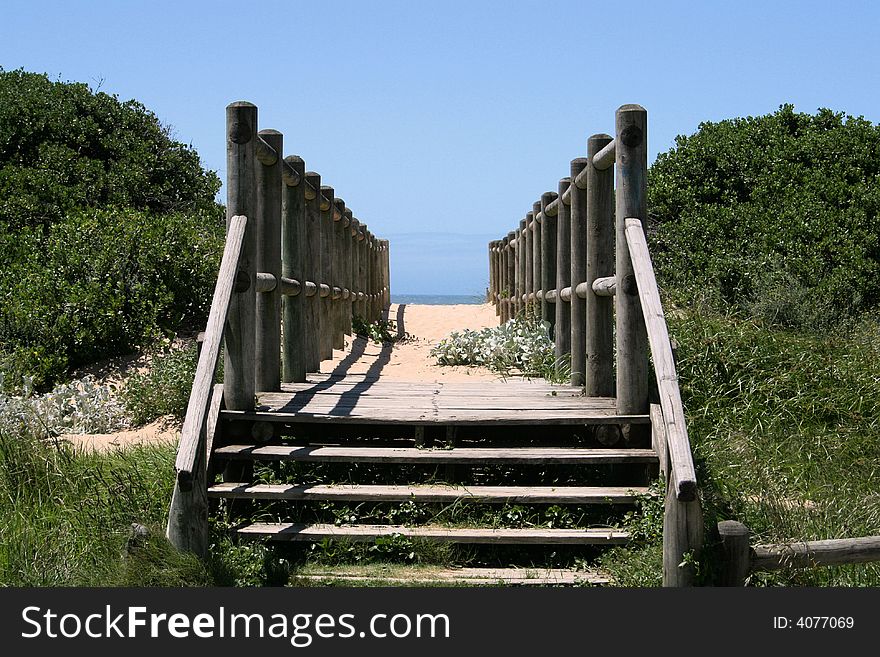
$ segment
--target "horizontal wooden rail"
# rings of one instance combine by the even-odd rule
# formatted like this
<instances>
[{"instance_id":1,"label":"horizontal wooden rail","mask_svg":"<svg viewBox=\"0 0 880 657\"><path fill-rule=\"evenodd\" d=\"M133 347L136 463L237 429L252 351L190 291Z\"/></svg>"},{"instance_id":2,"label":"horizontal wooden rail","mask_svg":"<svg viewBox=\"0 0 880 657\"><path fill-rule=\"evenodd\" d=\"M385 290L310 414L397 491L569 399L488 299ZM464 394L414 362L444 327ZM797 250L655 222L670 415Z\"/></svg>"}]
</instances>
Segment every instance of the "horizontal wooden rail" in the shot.
<instances>
[{"instance_id":1,"label":"horizontal wooden rail","mask_svg":"<svg viewBox=\"0 0 880 657\"><path fill-rule=\"evenodd\" d=\"M697 490L696 477L671 344L654 272L641 221L633 218L626 218L625 234L639 295L650 347L668 441L672 479L679 500L687 501L695 499Z\"/></svg>"},{"instance_id":2,"label":"horizontal wooden rail","mask_svg":"<svg viewBox=\"0 0 880 657\"><path fill-rule=\"evenodd\" d=\"M755 572L768 572L790 568L810 568L818 566L829 566L866 563L880 561L880 536L804 541L750 546L750 530L742 523L735 521L723 521L718 523L718 529L722 542L724 557L720 583L727 586L744 586L748 575Z\"/></svg>"}]
</instances>

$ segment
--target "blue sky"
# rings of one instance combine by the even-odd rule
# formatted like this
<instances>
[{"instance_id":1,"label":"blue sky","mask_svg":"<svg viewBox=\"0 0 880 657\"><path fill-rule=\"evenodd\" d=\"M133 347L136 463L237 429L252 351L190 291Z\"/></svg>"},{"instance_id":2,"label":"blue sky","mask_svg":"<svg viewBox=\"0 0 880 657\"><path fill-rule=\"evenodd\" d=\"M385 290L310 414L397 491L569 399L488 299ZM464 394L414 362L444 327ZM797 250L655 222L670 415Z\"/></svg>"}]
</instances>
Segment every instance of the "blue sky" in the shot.
<instances>
[{"instance_id":1,"label":"blue sky","mask_svg":"<svg viewBox=\"0 0 880 657\"><path fill-rule=\"evenodd\" d=\"M249 100L260 107L260 127L283 131L286 154L300 154L377 235L391 239L393 291L400 293L478 294L487 284L486 243L510 231L545 190L554 190L572 158L583 155L589 134L612 131L615 108L626 103L640 103L648 109L650 158L672 147L676 135L693 133L701 121L768 113L787 101L810 113L822 106L880 122L880 3L872 2L615 2L516 1L372 2L165 2L4 0L0 14L0 67L48 73L53 79L82 81L125 99L136 97L172 127L175 137L196 147L205 165L225 177L224 107L233 100Z\"/></svg>"}]
</instances>

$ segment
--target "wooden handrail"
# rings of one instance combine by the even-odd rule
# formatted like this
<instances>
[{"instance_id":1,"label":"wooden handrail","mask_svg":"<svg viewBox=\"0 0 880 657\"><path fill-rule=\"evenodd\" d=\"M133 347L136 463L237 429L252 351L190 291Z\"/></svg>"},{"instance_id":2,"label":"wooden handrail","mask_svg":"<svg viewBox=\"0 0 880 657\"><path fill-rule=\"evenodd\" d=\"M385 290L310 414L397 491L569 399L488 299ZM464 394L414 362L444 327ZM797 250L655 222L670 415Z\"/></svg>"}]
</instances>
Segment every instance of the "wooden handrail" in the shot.
<instances>
[{"instance_id":1,"label":"wooden handrail","mask_svg":"<svg viewBox=\"0 0 880 657\"><path fill-rule=\"evenodd\" d=\"M649 342L659 394L670 459L670 472L678 500L690 501L695 499L697 491L696 477L669 334L649 253L641 221L634 218L626 218L625 234L634 272Z\"/></svg>"},{"instance_id":2,"label":"wooden handrail","mask_svg":"<svg viewBox=\"0 0 880 657\"><path fill-rule=\"evenodd\" d=\"M216 367L220 352L224 327L231 298L236 285L236 277L243 241L248 219L243 216L234 216L230 222L223 255L205 332L201 351L182 429L175 466L178 485L185 491L191 490L199 459L199 451L203 444L202 440Z\"/></svg>"}]
</instances>

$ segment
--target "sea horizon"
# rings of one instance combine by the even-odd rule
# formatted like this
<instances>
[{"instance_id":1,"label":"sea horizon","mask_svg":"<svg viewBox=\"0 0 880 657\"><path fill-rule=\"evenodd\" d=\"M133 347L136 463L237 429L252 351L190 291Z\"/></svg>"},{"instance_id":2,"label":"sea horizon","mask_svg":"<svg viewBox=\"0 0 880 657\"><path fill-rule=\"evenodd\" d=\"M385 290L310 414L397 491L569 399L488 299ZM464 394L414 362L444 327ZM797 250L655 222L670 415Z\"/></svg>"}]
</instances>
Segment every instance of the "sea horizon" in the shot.
<instances>
[{"instance_id":1,"label":"sea horizon","mask_svg":"<svg viewBox=\"0 0 880 657\"><path fill-rule=\"evenodd\" d=\"M397 304L430 305L477 305L485 303L485 295L476 294L468 295L447 295L415 294L391 294L391 302Z\"/></svg>"}]
</instances>

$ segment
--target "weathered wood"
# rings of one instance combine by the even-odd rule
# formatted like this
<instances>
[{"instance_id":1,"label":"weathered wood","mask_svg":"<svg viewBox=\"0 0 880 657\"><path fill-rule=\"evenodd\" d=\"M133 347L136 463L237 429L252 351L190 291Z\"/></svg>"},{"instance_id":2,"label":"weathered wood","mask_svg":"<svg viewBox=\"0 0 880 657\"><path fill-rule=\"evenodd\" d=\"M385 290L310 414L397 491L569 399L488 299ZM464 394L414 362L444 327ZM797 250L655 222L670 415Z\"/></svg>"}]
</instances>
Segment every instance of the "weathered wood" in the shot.
<instances>
[{"instance_id":1,"label":"weathered wood","mask_svg":"<svg viewBox=\"0 0 880 657\"><path fill-rule=\"evenodd\" d=\"M241 215L230 219L224 252L213 297L203 343L182 429L175 464L177 475L167 534L172 543L180 549L203 554L207 546L207 509L202 523L203 492L205 487L205 472L207 467L206 448L208 422L211 406L212 386L224 331L224 324L234 295L233 291L246 232L247 219Z\"/></svg>"},{"instance_id":2,"label":"weathered wood","mask_svg":"<svg viewBox=\"0 0 880 657\"><path fill-rule=\"evenodd\" d=\"M570 224L570 269L569 282L572 287L586 279L587 217L587 190L571 184L566 191L570 198L569 220ZM585 385L586 361L586 311L582 296L570 295L571 355L571 386L581 386ZM577 180L589 162L586 158L576 158L570 162L570 180Z\"/></svg>"},{"instance_id":3,"label":"weathered wood","mask_svg":"<svg viewBox=\"0 0 880 657\"><path fill-rule=\"evenodd\" d=\"M534 290L534 268L533 264L534 258L534 250L533 246L534 240L534 231L533 227L534 221L534 212L529 212L526 216L526 224L524 236L524 257L525 261L524 280L525 285L524 290L525 297L524 304L527 312L531 309L531 304L529 300L529 296Z\"/></svg>"},{"instance_id":4,"label":"weathered wood","mask_svg":"<svg viewBox=\"0 0 880 657\"><path fill-rule=\"evenodd\" d=\"M368 447L268 445L264 446L235 444L217 448L214 452L214 458L247 459L268 461L437 464L444 463L494 465L499 464L566 464L589 465L624 464L648 464L658 462L654 449L599 449L577 448L479 448L457 447L450 449L423 449L396 447Z\"/></svg>"},{"instance_id":5,"label":"weathered wood","mask_svg":"<svg viewBox=\"0 0 880 657\"><path fill-rule=\"evenodd\" d=\"M305 235L304 265L307 279L316 284L316 295L309 297L305 305L306 347L306 366L308 372L320 370L321 352L319 335L324 328L322 321L320 289L322 268L321 233L321 218L317 194L310 199L306 192L305 197ZM320 190L321 182L320 174L308 170L305 174L305 182L316 190Z\"/></svg>"},{"instance_id":6,"label":"weathered wood","mask_svg":"<svg viewBox=\"0 0 880 657\"><path fill-rule=\"evenodd\" d=\"M368 567L352 571L352 567L348 566L343 570L310 568L306 573L298 572L295 578L311 582L356 583L375 583L414 586L429 586L443 584L454 584L470 586L538 586L601 585L610 583L609 576L597 570L574 570L539 568L462 568L458 567L446 569L433 567L421 568L407 567L404 573L397 574L378 570L374 572Z\"/></svg>"},{"instance_id":7,"label":"weathered wood","mask_svg":"<svg viewBox=\"0 0 880 657\"><path fill-rule=\"evenodd\" d=\"M753 548L751 559L751 571L771 571L786 568L811 568L817 566L826 566L864 563L880 561L880 536L806 541L801 541L784 544L758 545Z\"/></svg>"},{"instance_id":8,"label":"weathered wood","mask_svg":"<svg viewBox=\"0 0 880 657\"><path fill-rule=\"evenodd\" d=\"M679 500L675 488L670 482L667 488L663 526L663 587L688 587L694 585L696 574L694 560L698 558L703 540L703 520L701 506L698 498L688 501Z\"/></svg>"},{"instance_id":9,"label":"weathered wood","mask_svg":"<svg viewBox=\"0 0 880 657\"><path fill-rule=\"evenodd\" d=\"M616 156L616 144L615 140L611 140L597 152L592 157L592 163L595 169L602 171L607 169L615 164Z\"/></svg>"},{"instance_id":10,"label":"weathered wood","mask_svg":"<svg viewBox=\"0 0 880 657\"><path fill-rule=\"evenodd\" d=\"M616 353L617 357L616 382L618 409L621 413L647 413L648 403L648 368L647 337L625 232L627 218L647 219L647 113L640 105L624 105L616 112L616 217L615 274L617 278L617 289L615 297L616 317Z\"/></svg>"},{"instance_id":11,"label":"weathered wood","mask_svg":"<svg viewBox=\"0 0 880 657\"><path fill-rule=\"evenodd\" d=\"M235 277L243 291L232 296L223 318L226 322L224 333L225 340L224 361L224 396L228 408L242 410L253 408L255 388L255 336L256 254L256 227L252 225L245 230L240 249ZM227 241L235 216L245 216L252 220L256 215L255 170L255 142L257 138L257 107L247 102L236 102L229 105L226 110L227 128Z\"/></svg>"},{"instance_id":12,"label":"weathered wood","mask_svg":"<svg viewBox=\"0 0 880 657\"><path fill-rule=\"evenodd\" d=\"M586 487L462 486L435 484L403 485L373 485L339 484L325 485L253 484L225 482L209 486L208 498L266 500L391 502L396 501L505 503L554 504L634 504L640 495L648 495L649 488L642 487Z\"/></svg>"},{"instance_id":13,"label":"weathered wood","mask_svg":"<svg viewBox=\"0 0 880 657\"><path fill-rule=\"evenodd\" d=\"M274 291L278 286L278 282L276 278L273 274L264 272L258 272L256 275L256 289L258 293L266 293Z\"/></svg>"},{"instance_id":14,"label":"weathered wood","mask_svg":"<svg viewBox=\"0 0 880 657\"><path fill-rule=\"evenodd\" d=\"M586 234L585 281L591 289L594 280L614 274L615 259L613 202L614 198L614 174L612 170L598 170L593 163L593 157L613 139L607 134L595 134L590 137L587 144L587 164L584 169L587 179L587 219ZM586 395L609 396L615 394L614 351L614 308L612 300L587 293L585 300L586 332L585 340L586 360ZM618 339L620 339L622 318L618 317ZM638 412L646 412L645 407Z\"/></svg>"},{"instance_id":15,"label":"weathered wood","mask_svg":"<svg viewBox=\"0 0 880 657\"><path fill-rule=\"evenodd\" d=\"M532 258L531 262L532 268L532 286L529 292L533 307L533 311L538 318L543 318L542 311L537 294L541 288L542 264L541 266L542 246L542 225L538 218L541 207L540 201L536 201L533 205L533 219L531 225L531 238Z\"/></svg>"},{"instance_id":16,"label":"weathered wood","mask_svg":"<svg viewBox=\"0 0 880 657\"><path fill-rule=\"evenodd\" d=\"M386 239L387 240L383 240L383 254L384 258L383 267L383 276L385 296L383 307L386 311L390 309L391 301L390 274L390 241Z\"/></svg>"},{"instance_id":17,"label":"weathered wood","mask_svg":"<svg viewBox=\"0 0 880 657\"><path fill-rule=\"evenodd\" d=\"M322 524L310 525L290 523L254 523L237 528L238 535L290 541L319 541L325 538L340 538L352 541L372 541L377 538L397 535L446 542L481 544L492 544L619 545L628 543L629 533L620 530L594 528L586 529L541 529L535 528L513 529L457 528L423 526L413 527L386 525L338 525Z\"/></svg>"},{"instance_id":18,"label":"weathered wood","mask_svg":"<svg viewBox=\"0 0 880 657\"><path fill-rule=\"evenodd\" d=\"M331 209L334 197L334 188L323 184L320 188L322 196L327 200L326 206L322 205L320 209L321 257L321 283L328 287L328 294L320 299L321 331L319 338L321 360L327 360L333 358L334 332L334 321L332 303L332 288L334 284L335 263L334 242L334 226Z\"/></svg>"},{"instance_id":19,"label":"weathered wood","mask_svg":"<svg viewBox=\"0 0 880 657\"><path fill-rule=\"evenodd\" d=\"M365 296L366 290L367 264L366 260L367 256L366 245L366 224L361 222L358 227L356 246L358 253L358 298L356 304L356 310L355 314L362 320L366 320Z\"/></svg>"},{"instance_id":20,"label":"weathered wood","mask_svg":"<svg viewBox=\"0 0 880 657\"><path fill-rule=\"evenodd\" d=\"M332 284L339 288L339 297L337 303L332 304L333 322L333 330L332 341L334 350L342 350L345 346L345 333L346 315L341 291L346 288L347 264L345 256L344 224L345 203L343 199L335 197L333 201L336 211L332 225L332 250L334 259L332 271L333 277Z\"/></svg>"},{"instance_id":21,"label":"weathered wood","mask_svg":"<svg viewBox=\"0 0 880 657\"><path fill-rule=\"evenodd\" d=\"M276 390L280 387L281 369L281 291L277 283L282 274L281 233L282 191L282 160L276 155L268 165L264 160L256 169L257 199L257 272L271 274L275 283L271 289L261 292L259 288L256 296L255 349L256 360L255 369L255 386L257 390ZM260 130L258 142L266 143L276 154L283 152L283 135L276 130Z\"/></svg>"},{"instance_id":22,"label":"weathered wood","mask_svg":"<svg viewBox=\"0 0 880 657\"><path fill-rule=\"evenodd\" d=\"M626 219L624 240L627 244L643 317L643 325L647 327L647 332L667 435L671 475L679 500L694 500L696 493L696 477L672 349L654 272L641 223L638 219Z\"/></svg>"},{"instance_id":23,"label":"weathered wood","mask_svg":"<svg viewBox=\"0 0 880 657\"><path fill-rule=\"evenodd\" d=\"M528 214L524 219L520 220L519 229L517 235L516 246L517 268L516 273L517 277L516 286L517 291L516 298L516 311L517 315L523 314L525 310L526 280L526 275L528 259L527 253L529 252L526 236L527 234Z\"/></svg>"},{"instance_id":24,"label":"weathered wood","mask_svg":"<svg viewBox=\"0 0 880 657\"><path fill-rule=\"evenodd\" d=\"M348 293L345 298L346 302L343 304L344 310L344 333L348 335L352 335L352 327L353 307L354 297L353 292L356 286L355 275L356 277L355 244L352 232L352 224L356 221L351 210L347 208L345 209L346 221L344 228L343 241L344 245L343 249L345 285Z\"/></svg>"},{"instance_id":25,"label":"weathered wood","mask_svg":"<svg viewBox=\"0 0 880 657\"><path fill-rule=\"evenodd\" d=\"M593 294L599 297L611 297L616 294L617 284L617 280L615 276L608 276L606 277L598 278L592 281L591 290Z\"/></svg>"},{"instance_id":26,"label":"weathered wood","mask_svg":"<svg viewBox=\"0 0 880 657\"><path fill-rule=\"evenodd\" d=\"M556 270L554 278L554 287L558 298L555 306L554 337L555 355L561 365L565 358L571 354L571 310L564 302L570 302L570 296L566 300L562 295L562 290L567 287L570 291L571 261L571 235L570 206L560 203L556 219L556 229L555 260ZM559 181L557 198L560 199L571 183L570 178L564 178Z\"/></svg>"},{"instance_id":27,"label":"weathered wood","mask_svg":"<svg viewBox=\"0 0 880 657\"><path fill-rule=\"evenodd\" d=\"M750 532L744 524L729 520L719 522L717 526L719 534L721 538L723 554L723 567L720 574L720 586L744 586L751 568Z\"/></svg>"},{"instance_id":28,"label":"weathered wood","mask_svg":"<svg viewBox=\"0 0 880 657\"><path fill-rule=\"evenodd\" d=\"M549 324L551 340L555 332L556 312L555 308L547 297L550 290L556 290L557 265L556 261L557 251L557 216L544 216L540 225L540 288L542 292L540 305L542 321ZM542 214L547 205L557 196L555 192L546 192L541 195L540 206Z\"/></svg>"},{"instance_id":29,"label":"weathered wood","mask_svg":"<svg viewBox=\"0 0 880 657\"><path fill-rule=\"evenodd\" d=\"M300 184L291 185L286 177L282 198L282 331L283 336L282 349L282 382L301 382L306 380L307 362L306 312L305 307L308 302L305 294L294 295L285 293L285 279L301 283L305 281L304 252L306 244L306 227L304 186ZM305 164L301 157L295 156L286 157L284 162L291 171L295 172L298 180L304 180Z\"/></svg>"},{"instance_id":30,"label":"weathered wood","mask_svg":"<svg viewBox=\"0 0 880 657\"><path fill-rule=\"evenodd\" d=\"M652 447L658 458L660 471L665 480L669 475L669 464L668 449L666 437L666 429L663 420L661 407L657 404L651 404L649 408L649 415L651 422L652 432L651 436L652 442Z\"/></svg>"}]
</instances>

